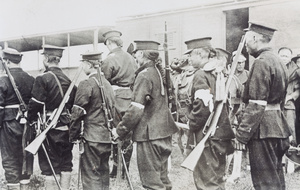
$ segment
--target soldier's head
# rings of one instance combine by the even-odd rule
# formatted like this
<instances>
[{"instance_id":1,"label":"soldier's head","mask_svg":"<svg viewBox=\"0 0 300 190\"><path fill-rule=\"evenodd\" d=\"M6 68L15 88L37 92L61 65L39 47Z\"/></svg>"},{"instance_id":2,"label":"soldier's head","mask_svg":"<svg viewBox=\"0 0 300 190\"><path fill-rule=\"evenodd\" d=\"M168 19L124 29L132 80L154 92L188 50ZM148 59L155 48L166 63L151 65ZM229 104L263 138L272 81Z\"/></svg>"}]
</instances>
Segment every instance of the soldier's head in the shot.
<instances>
[{"instance_id":1,"label":"soldier's head","mask_svg":"<svg viewBox=\"0 0 300 190\"><path fill-rule=\"evenodd\" d=\"M109 50L110 51L111 51L116 48L119 47L123 47L123 42L121 38L119 37L123 34L121 32L114 30L110 30L112 31L109 31L103 34L104 39L105 37L104 43L107 47Z\"/></svg>"},{"instance_id":2,"label":"soldier's head","mask_svg":"<svg viewBox=\"0 0 300 190\"><path fill-rule=\"evenodd\" d=\"M299 68L300 66L300 54L298 54L298 55L292 58L292 61L298 65Z\"/></svg>"},{"instance_id":3,"label":"soldier's head","mask_svg":"<svg viewBox=\"0 0 300 190\"><path fill-rule=\"evenodd\" d=\"M236 72L240 73L238 72L243 72L245 67L246 59L246 57L241 53L239 57L238 58L236 70ZM232 53L231 62L233 62L236 56L237 51L235 51ZM231 67L231 64L230 65Z\"/></svg>"},{"instance_id":4,"label":"soldier's head","mask_svg":"<svg viewBox=\"0 0 300 190\"><path fill-rule=\"evenodd\" d=\"M56 46L48 45L44 45L43 48L44 49L42 55L43 53L44 57L43 63L46 68L53 65L53 66L57 66L59 63L63 53L64 48L63 48Z\"/></svg>"},{"instance_id":5,"label":"soldier's head","mask_svg":"<svg viewBox=\"0 0 300 190\"><path fill-rule=\"evenodd\" d=\"M81 55L82 56L82 60L81 60L83 63L82 68L83 66L83 71L84 71L86 75L88 75L96 71L96 70L100 65L102 58L102 53L104 52L93 51L95 52L88 52Z\"/></svg>"},{"instance_id":6,"label":"soldier's head","mask_svg":"<svg viewBox=\"0 0 300 190\"><path fill-rule=\"evenodd\" d=\"M190 40L185 42L187 46L187 50L188 49L184 54L188 54L190 64L196 69L203 68L206 63L208 63L209 59L215 57L216 55L216 50L213 49L210 42L212 38L210 37L204 37L206 38L202 38Z\"/></svg>"},{"instance_id":7,"label":"soldier's head","mask_svg":"<svg viewBox=\"0 0 300 190\"><path fill-rule=\"evenodd\" d=\"M292 56L292 52L293 53L291 49L287 47L282 47L278 50L278 54L281 60L284 64L288 64L291 60Z\"/></svg>"},{"instance_id":8,"label":"soldier's head","mask_svg":"<svg viewBox=\"0 0 300 190\"><path fill-rule=\"evenodd\" d=\"M271 40L276 29L271 28L260 24L256 24L251 22L249 22L250 26L246 29L245 28L246 33L245 40L245 45L248 53L253 56L256 57L256 53L261 49L268 46L268 45Z\"/></svg>"},{"instance_id":9,"label":"soldier's head","mask_svg":"<svg viewBox=\"0 0 300 190\"><path fill-rule=\"evenodd\" d=\"M7 61L8 66L15 65L19 65L20 61L21 63L22 57L23 55L19 52L16 50L12 48L6 48L2 50L3 54L3 58L6 62Z\"/></svg>"},{"instance_id":10,"label":"soldier's head","mask_svg":"<svg viewBox=\"0 0 300 190\"><path fill-rule=\"evenodd\" d=\"M159 61L159 57L158 46L160 45L158 42L149 40L142 40L140 41L134 41L136 44L136 49L134 50L135 54L135 57L137 61L140 66L147 62L151 61L155 62L155 63Z\"/></svg>"}]
</instances>

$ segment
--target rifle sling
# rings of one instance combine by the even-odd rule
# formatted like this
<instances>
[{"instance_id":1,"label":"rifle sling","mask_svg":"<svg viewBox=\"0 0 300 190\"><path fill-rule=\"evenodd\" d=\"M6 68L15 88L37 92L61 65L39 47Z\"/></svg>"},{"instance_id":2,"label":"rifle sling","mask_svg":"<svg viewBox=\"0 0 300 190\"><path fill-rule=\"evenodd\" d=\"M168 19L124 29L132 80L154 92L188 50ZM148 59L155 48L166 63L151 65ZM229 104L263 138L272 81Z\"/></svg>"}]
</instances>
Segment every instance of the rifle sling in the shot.
<instances>
[{"instance_id":1,"label":"rifle sling","mask_svg":"<svg viewBox=\"0 0 300 190\"><path fill-rule=\"evenodd\" d=\"M64 97L64 95L62 87L60 82L57 77L52 71L48 71L49 73L53 75L58 85L60 92L60 93L62 97L63 99ZM68 112L68 110L67 112L66 107L64 107L63 109L67 114ZM63 116L63 111L62 114Z\"/></svg>"},{"instance_id":2,"label":"rifle sling","mask_svg":"<svg viewBox=\"0 0 300 190\"><path fill-rule=\"evenodd\" d=\"M3 65L6 70L7 68L7 75L10 75L10 77L8 77L12 85L15 92L20 103L20 104L24 104L25 105L24 101L19 90L18 89L13 77L10 72L6 64L7 63L2 62ZM17 95L19 94L20 96Z\"/></svg>"},{"instance_id":3,"label":"rifle sling","mask_svg":"<svg viewBox=\"0 0 300 190\"><path fill-rule=\"evenodd\" d=\"M51 71L48 72L53 75L59 87L62 98L64 97L64 95L61 84L56 75Z\"/></svg>"}]
</instances>

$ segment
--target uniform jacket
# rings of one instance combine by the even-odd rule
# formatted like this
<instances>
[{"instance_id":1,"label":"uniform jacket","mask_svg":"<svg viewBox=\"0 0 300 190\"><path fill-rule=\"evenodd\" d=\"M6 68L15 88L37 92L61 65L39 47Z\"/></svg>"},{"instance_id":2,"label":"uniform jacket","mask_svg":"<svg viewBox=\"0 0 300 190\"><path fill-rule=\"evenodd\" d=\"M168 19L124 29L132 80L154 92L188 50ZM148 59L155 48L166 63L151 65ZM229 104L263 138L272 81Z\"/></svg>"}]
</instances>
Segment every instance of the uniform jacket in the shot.
<instances>
[{"instance_id":1,"label":"uniform jacket","mask_svg":"<svg viewBox=\"0 0 300 190\"><path fill-rule=\"evenodd\" d=\"M15 92L7 75L5 75L0 77L0 126L2 125L2 121L9 121L15 119L18 113L18 109L16 108L5 108L5 106L12 105L20 104L20 103ZM34 80L32 76L25 72L20 68L13 68L9 69L20 92L23 100L27 105L29 101L31 97L31 91L33 86Z\"/></svg>"},{"instance_id":2,"label":"uniform jacket","mask_svg":"<svg viewBox=\"0 0 300 190\"><path fill-rule=\"evenodd\" d=\"M215 103L216 93L216 76L212 72L208 72L203 70L198 70L195 74L193 81L192 90L192 100L193 102L191 111L189 115L189 122L190 130L194 132L200 136L204 136L201 133L208 118L210 114L209 106L205 104L201 96L196 95L203 90L208 90L212 97L213 102ZM229 140L235 138L230 124L227 108L225 104L224 106L217 124L218 127L215 132L213 136L214 139Z\"/></svg>"},{"instance_id":3,"label":"uniform jacket","mask_svg":"<svg viewBox=\"0 0 300 190\"><path fill-rule=\"evenodd\" d=\"M139 142L161 139L168 137L178 131L172 116L169 110L167 101L166 88L163 89L165 95L162 95L162 89L161 80L158 69L156 67L154 62L150 61L139 68L133 89L133 94L130 106L123 117L121 123L118 127L117 131L120 136L124 135L123 130L121 130L119 126L125 125L126 131L133 131L133 140Z\"/></svg>"},{"instance_id":4,"label":"uniform jacket","mask_svg":"<svg viewBox=\"0 0 300 190\"><path fill-rule=\"evenodd\" d=\"M84 125L83 136L85 140L93 142L107 143L111 142L109 129L108 130L102 105L103 102L99 86L98 85L99 82L97 74L93 74L88 77L90 78L80 82L76 93L74 105L72 109L71 123L70 130L70 142L78 139L80 133L81 127L81 120L84 120ZM104 88L104 92L106 97L106 103L110 108L112 111L114 107L114 96L112 88L108 81L101 75Z\"/></svg>"},{"instance_id":5,"label":"uniform jacket","mask_svg":"<svg viewBox=\"0 0 300 190\"><path fill-rule=\"evenodd\" d=\"M108 56L103 62L102 69L103 74L104 73L105 77L110 83L112 85L116 85L120 87L128 87L126 88L120 88L114 89L115 93L116 104L116 108L119 112L120 113L124 113L127 109L129 106L132 94L132 90L129 88L133 85L135 77L135 72L137 69L137 65L134 59L129 53L125 52L120 48L116 48L111 51Z\"/></svg>"},{"instance_id":6,"label":"uniform jacket","mask_svg":"<svg viewBox=\"0 0 300 190\"><path fill-rule=\"evenodd\" d=\"M50 67L42 74L37 76L33 86L32 93L32 97L29 102L28 109L28 118L30 122L37 121L37 112L43 113L43 106L45 105L47 111L52 111L57 108L58 108L63 98L60 92L59 86L56 80L53 75L49 71L53 72L57 77L61 85L64 95L72 81L64 74L60 68L56 67ZM65 106L70 111L73 105L76 90L75 85L71 93L68 101ZM56 126L60 126L59 122Z\"/></svg>"},{"instance_id":7,"label":"uniform jacket","mask_svg":"<svg viewBox=\"0 0 300 190\"><path fill-rule=\"evenodd\" d=\"M288 81L288 85L286 95L292 96L292 100L287 101L285 105L284 106L285 109L290 109L295 110L295 102L299 96L300 94L299 77L298 75L297 77L297 70L299 70L298 66L292 61L286 65L288 70L289 77Z\"/></svg>"},{"instance_id":8,"label":"uniform jacket","mask_svg":"<svg viewBox=\"0 0 300 190\"><path fill-rule=\"evenodd\" d=\"M238 126L236 137L240 142L247 143L251 138L255 139L276 138L286 138L291 134L288 128L288 126L281 110L265 110L266 106L265 104L281 104L284 100L288 79L287 69L281 62L278 56L272 52L271 48L263 48L257 52L254 56L256 59L253 64L250 72L248 82L246 83L243 100L246 105L239 127Z\"/></svg>"},{"instance_id":9,"label":"uniform jacket","mask_svg":"<svg viewBox=\"0 0 300 190\"><path fill-rule=\"evenodd\" d=\"M116 48L111 51L103 62L102 69L103 74L104 73L105 77L110 83L112 85L116 85L126 87L128 87L133 84L135 77L134 73L137 69L137 65L133 57L128 53L124 51L120 48Z\"/></svg>"}]
</instances>

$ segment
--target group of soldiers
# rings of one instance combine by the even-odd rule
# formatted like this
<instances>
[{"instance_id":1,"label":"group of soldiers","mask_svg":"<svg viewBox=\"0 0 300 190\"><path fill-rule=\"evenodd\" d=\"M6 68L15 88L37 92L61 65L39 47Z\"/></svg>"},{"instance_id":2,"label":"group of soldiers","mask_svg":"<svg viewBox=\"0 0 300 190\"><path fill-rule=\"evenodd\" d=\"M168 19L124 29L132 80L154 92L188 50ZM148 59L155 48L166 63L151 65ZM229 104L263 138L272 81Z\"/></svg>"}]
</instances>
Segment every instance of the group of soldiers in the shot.
<instances>
[{"instance_id":1,"label":"group of soldiers","mask_svg":"<svg viewBox=\"0 0 300 190\"><path fill-rule=\"evenodd\" d=\"M46 120L51 120L63 103L65 103L56 125L47 132L46 137L38 151L39 165L45 180L46 189L69 189L72 169L72 151L74 143L78 142L82 143L84 150L80 158L82 189L109 189L109 177L116 177L119 151L115 141L123 141L121 150L126 150L124 170L128 170L132 151L132 141L136 143L137 165L142 185L145 189L168 190L173 188L168 176L168 162L172 149L172 137L179 129L174 120L186 123L189 128L187 146L182 150L188 156L195 146L203 140L210 128L210 121L222 103L220 115L215 122L217 127L210 133L200 158L195 158L196 164L193 174L196 189L225 189L226 157L236 150L245 150L245 144L248 148L252 180L255 189L285 189L284 174L282 168L282 157L290 145L289 137L292 133L280 106L285 101L288 78L287 68L269 46L275 29L251 22L246 32L244 41L247 50L255 59L250 72L243 70L246 58L237 51L231 60L227 51L211 47L211 37L194 39L185 42L187 49L184 59L178 60L170 66L178 75L173 78L177 116L172 115L168 102L166 74L162 68L158 48L160 44L153 40L135 41L135 48L128 53L122 50L123 42L121 38L121 32L113 30L103 34L105 39L104 43L111 53L102 61L102 53L95 51L82 54L82 68L88 79L81 81L77 87L69 88L73 82L62 71L59 64L64 48L44 44L43 50L45 71L34 79L19 67L23 55L16 50L8 48L4 49L2 59L4 67L8 66L10 72L1 72L0 83L0 135L2 163L5 173L8 189L28 189L32 172L32 155L24 151L24 135L29 131L32 135L26 141L30 142L47 127ZM239 64L234 75L229 74L232 59ZM113 148L114 164L110 173L109 158ZM229 92L225 81L233 77ZM22 101L26 103L26 112L22 116ZM62 102L65 96L69 96L66 102ZM27 122L19 122L26 117ZM22 100L18 96L18 90ZM13 83L17 86L15 90Z\"/></svg>"}]
</instances>

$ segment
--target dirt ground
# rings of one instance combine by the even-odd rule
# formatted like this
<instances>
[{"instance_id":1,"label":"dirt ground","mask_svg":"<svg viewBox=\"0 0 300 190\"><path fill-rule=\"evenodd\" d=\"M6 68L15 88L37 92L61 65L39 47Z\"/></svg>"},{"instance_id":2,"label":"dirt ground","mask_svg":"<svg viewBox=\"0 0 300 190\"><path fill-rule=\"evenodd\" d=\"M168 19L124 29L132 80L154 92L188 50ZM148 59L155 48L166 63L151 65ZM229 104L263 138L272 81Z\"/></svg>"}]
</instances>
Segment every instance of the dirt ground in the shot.
<instances>
[{"instance_id":1,"label":"dirt ground","mask_svg":"<svg viewBox=\"0 0 300 190\"><path fill-rule=\"evenodd\" d=\"M179 166L184 158L180 151L180 150L175 140L173 143L173 151L171 156L171 160L172 166L170 170L169 177L172 182L173 186L173 190L196 190L193 180L193 173L190 171ZM230 183L226 183L226 190L250 190L254 189L252 185L250 173L246 166L247 162L244 158L243 162L242 171L240 179L234 184ZM138 173L136 161L136 154L134 150L131 164L130 169L130 175L134 190L143 190ZM300 186L300 168L298 165L294 173L285 175L287 190L298 190ZM35 163L34 174L31 178L31 190L45 190L44 185L44 180L40 173L36 156ZM73 163L74 163L71 182L71 190L77 190L78 172L78 147L79 146L75 145L73 150L74 156ZM111 179L110 184L110 189L113 190L130 190L130 189L126 180L122 180L121 184L116 184L115 179ZM0 166L0 189L6 189L6 183L2 166ZM81 190L82 187L78 188Z\"/></svg>"}]
</instances>

